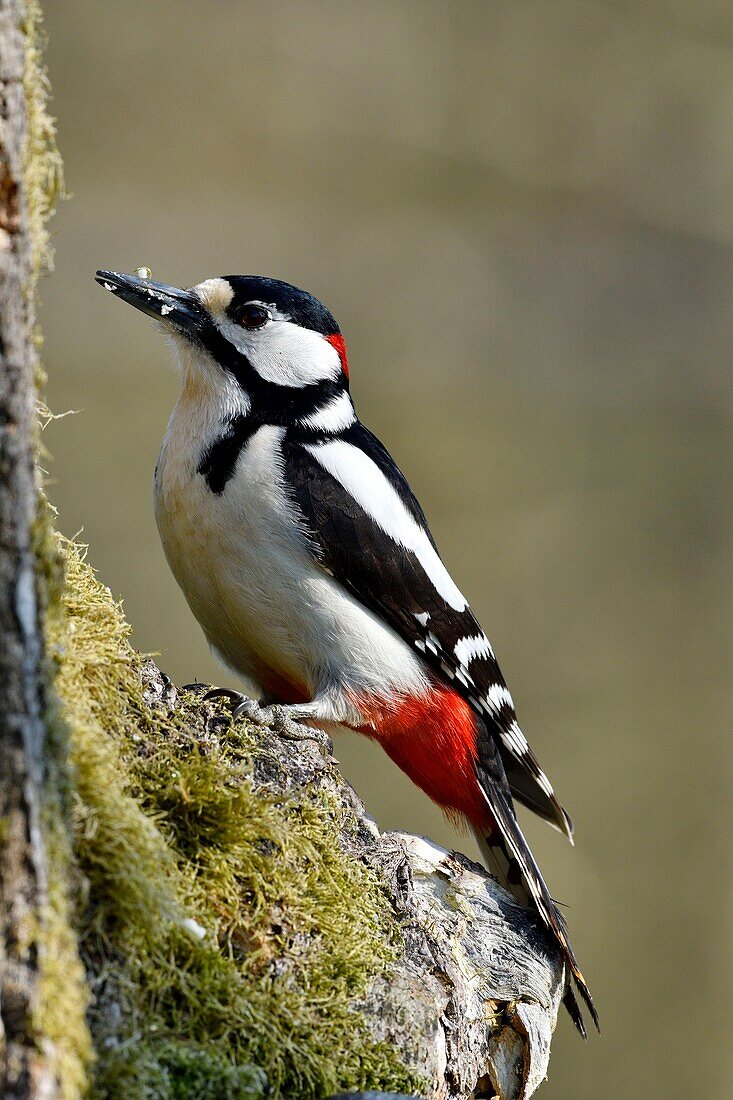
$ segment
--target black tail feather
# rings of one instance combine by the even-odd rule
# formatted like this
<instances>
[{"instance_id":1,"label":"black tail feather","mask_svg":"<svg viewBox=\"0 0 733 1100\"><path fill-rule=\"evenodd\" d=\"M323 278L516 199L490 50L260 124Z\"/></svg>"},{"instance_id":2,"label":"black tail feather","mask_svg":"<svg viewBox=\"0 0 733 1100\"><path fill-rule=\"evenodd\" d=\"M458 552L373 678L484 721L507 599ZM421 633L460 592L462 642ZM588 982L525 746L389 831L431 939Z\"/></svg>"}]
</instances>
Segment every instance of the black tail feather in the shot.
<instances>
[{"instance_id":1,"label":"black tail feather","mask_svg":"<svg viewBox=\"0 0 733 1100\"><path fill-rule=\"evenodd\" d=\"M522 904L532 903L558 943L581 998L590 1014L596 1029L600 1032L598 1014L569 940L564 919L554 902L516 819L503 766L497 750L492 751L483 743L477 773L478 780L497 828L488 838L478 838L487 857L488 869L494 871L499 870L500 877ZM586 1038L586 1031L579 1004L571 987L568 983L563 1002L579 1032Z\"/></svg>"},{"instance_id":2,"label":"black tail feather","mask_svg":"<svg viewBox=\"0 0 733 1100\"><path fill-rule=\"evenodd\" d=\"M571 985L568 983L563 998L563 1004L571 1018L573 1023L583 1039L587 1040L588 1037L586 1028L580 1008Z\"/></svg>"}]
</instances>

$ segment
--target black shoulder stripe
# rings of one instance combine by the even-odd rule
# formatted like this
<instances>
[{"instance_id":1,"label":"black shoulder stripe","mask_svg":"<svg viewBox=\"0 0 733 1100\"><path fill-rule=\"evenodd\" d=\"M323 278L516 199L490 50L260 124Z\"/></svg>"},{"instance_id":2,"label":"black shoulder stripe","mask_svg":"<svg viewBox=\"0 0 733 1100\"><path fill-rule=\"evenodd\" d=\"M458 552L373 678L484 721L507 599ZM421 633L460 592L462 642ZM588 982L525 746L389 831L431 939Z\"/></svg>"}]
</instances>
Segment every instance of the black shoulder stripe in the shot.
<instances>
[{"instance_id":1,"label":"black shoulder stripe","mask_svg":"<svg viewBox=\"0 0 733 1100\"><path fill-rule=\"evenodd\" d=\"M299 508L305 529L309 532L316 556L327 569L366 606L378 614L409 643L413 644L425 634L417 616L426 610L433 621L447 620L452 612L436 589L416 555L380 529L373 519L335 477L331 475L309 450L299 431L288 430L282 445L287 481L294 502ZM402 477L387 453L372 452L363 447L386 477L390 474L393 481ZM399 495L415 518L423 515L405 482ZM360 447L349 428L338 437Z\"/></svg>"}]
</instances>

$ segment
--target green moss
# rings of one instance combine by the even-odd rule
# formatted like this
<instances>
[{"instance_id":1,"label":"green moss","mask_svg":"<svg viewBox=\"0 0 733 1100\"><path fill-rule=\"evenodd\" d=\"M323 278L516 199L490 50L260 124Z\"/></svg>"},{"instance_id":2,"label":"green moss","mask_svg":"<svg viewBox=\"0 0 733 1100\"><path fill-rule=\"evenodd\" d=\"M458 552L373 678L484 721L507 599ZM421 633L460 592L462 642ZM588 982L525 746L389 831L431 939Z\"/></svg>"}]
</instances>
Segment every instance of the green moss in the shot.
<instances>
[{"instance_id":1,"label":"green moss","mask_svg":"<svg viewBox=\"0 0 733 1100\"><path fill-rule=\"evenodd\" d=\"M370 978L387 968L396 951L392 910L373 874L343 853L337 834L351 824L342 805L306 791L281 799L267 796L252 784L252 765L258 751L258 732L244 723L205 728L197 698L184 695L175 710L146 704L143 694L143 659L131 649L123 613L72 546L67 544L63 611L52 637L58 663L57 686L73 736L75 856L87 890L81 937L95 998L89 1017L98 1057L92 1094L99 1098L203 1096L216 1100L264 1095L264 1076L274 1096L320 1097L343 1087L411 1089L416 1083L391 1046L374 1042L355 1005ZM194 1082L206 1080L207 1093Z\"/></svg>"},{"instance_id":2,"label":"green moss","mask_svg":"<svg viewBox=\"0 0 733 1100\"><path fill-rule=\"evenodd\" d=\"M64 817L52 795L46 804L46 851L48 867L48 900L42 917L39 941L42 962L39 989L39 1001L35 1015L36 1029L56 1076L61 1100L76 1100L88 1091L89 1068L93 1060L91 1039L85 1018L89 998L84 969L80 961L77 938L74 930L68 871L71 865L69 839Z\"/></svg>"},{"instance_id":3,"label":"green moss","mask_svg":"<svg viewBox=\"0 0 733 1100\"><path fill-rule=\"evenodd\" d=\"M118 1071L115 1088L119 1095L136 1096L144 1095L152 1100L229 1100L259 1100L264 1094L266 1083L264 1073L253 1068L233 1065L213 1048L168 1040L151 1046L145 1042L135 1050L135 1073L131 1078L129 1058L116 1061L113 1053L106 1068L108 1078ZM138 1091L143 1081L144 1093Z\"/></svg>"},{"instance_id":4,"label":"green moss","mask_svg":"<svg viewBox=\"0 0 733 1100\"><path fill-rule=\"evenodd\" d=\"M52 214L57 200L63 192L63 166L56 142L55 123L49 112L50 86L43 59L45 44L39 0L26 0L23 30L26 42L25 63L23 78L27 121L27 143L25 153L25 196L31 252L31 265L30 280L27 290L29 295L33 294L39 274L52 268L52 256L46 224Z\"/></svg>"},{"instance_id":5,"label":"green moss","mask_svg":"<svg viewBox=\"0 0 733 1100\"><path fill-rule=\"evenodd\" d=\"M72 852L69 815L71 790L68 766L68 731L52 688L53 662L47 660L46 763L44 798L44 830L47 870L47 898L39 924L39 943L40 973L38 999L34 1016L37 1035L56 1077L61 1100L76 1100L87 1093L93 1056L91 1037L86 1021L89 993L75 929L72 897L79 883ZM38 573L39 587L46 600L44 610L47 628L60 614L59 558L50 533L49 520L38 520L36 528L36 557L44 566Z\"/></svg>"}]
</instances>

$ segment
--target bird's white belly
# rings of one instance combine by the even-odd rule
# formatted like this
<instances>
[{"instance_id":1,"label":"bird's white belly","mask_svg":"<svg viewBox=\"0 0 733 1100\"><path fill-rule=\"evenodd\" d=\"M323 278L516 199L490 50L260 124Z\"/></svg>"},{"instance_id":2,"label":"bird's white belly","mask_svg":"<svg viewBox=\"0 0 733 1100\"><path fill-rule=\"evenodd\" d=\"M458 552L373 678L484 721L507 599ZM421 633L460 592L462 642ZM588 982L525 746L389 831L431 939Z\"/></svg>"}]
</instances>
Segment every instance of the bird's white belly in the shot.
<instances>
[{"instance_id":1,"label":"bird's white belly","mask_svg":"<svg viewBox=\"0 0 733 1100\"><path fill-rule=\"evenodd\" d=\"M337 687L372 695L424 691L427 679L422 661L392 629L365 608L316 563L283 486L279 452L284 429L265 424L252 436L223 492L216 496L195 469L202 444L192 444L190 431L176 431L175 414L162 450L156 480L156 516L167 560L208 640L227 664L254 682L262 682L261 670L269 669L292 684L301 686L307 698L327 688Z\"/></svg>"}]
</instances>

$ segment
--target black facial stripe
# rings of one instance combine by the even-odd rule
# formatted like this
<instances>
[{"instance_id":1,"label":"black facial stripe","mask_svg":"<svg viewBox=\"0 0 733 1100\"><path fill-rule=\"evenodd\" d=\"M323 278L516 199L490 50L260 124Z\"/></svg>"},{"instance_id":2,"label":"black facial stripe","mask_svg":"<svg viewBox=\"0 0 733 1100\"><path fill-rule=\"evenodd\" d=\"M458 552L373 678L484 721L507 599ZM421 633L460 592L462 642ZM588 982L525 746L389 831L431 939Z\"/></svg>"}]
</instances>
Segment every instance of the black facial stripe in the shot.
<instances>
[{"instance_id":1,"label":"black facial stripe","mask_svg":"<svg viewBox=\"0 0 733 1100\"><path fill-rule=\"evenodd\" d=\"M320 301L311 294L288 283L279 280L256 276L223 276L233 291L232 300L227 308L227 313L230 318L237 321L243 306L252 301L260 302L268 306L273 306L281 313L287 316L296 324L324 335L332 335L340 332L338 325L332 315Z\"/></svg>"},{"instance_id":2,"label":"black facial stripe","mask_svg":"<svg viewBox=\"0 0 733 1100\"><path fill-rule=\"evenodd\" d=\"M230 373L248 395L251 403L250 417L258 422L287 426L312 413L348 387L348 381L341 371L335 379L318 380L304 387L286 386L264 380L251 365L246 356L235 348L214 325L208 325L201 333L200 342L221 368Z\"/></svg>"},{"instance_id":3,"label":"black facial stripe","mask_svg":"<svg viewBox=\"0 0 733 1100\"><path fill-rule=\"evenodd\" d=\"M217 495L223 493L227 483L233 475L239 456L253 434L262 425L240 414L223 426L222 434L203 451L196 471L203 476L212 492Z\"/></svg>"}]
</instances>

